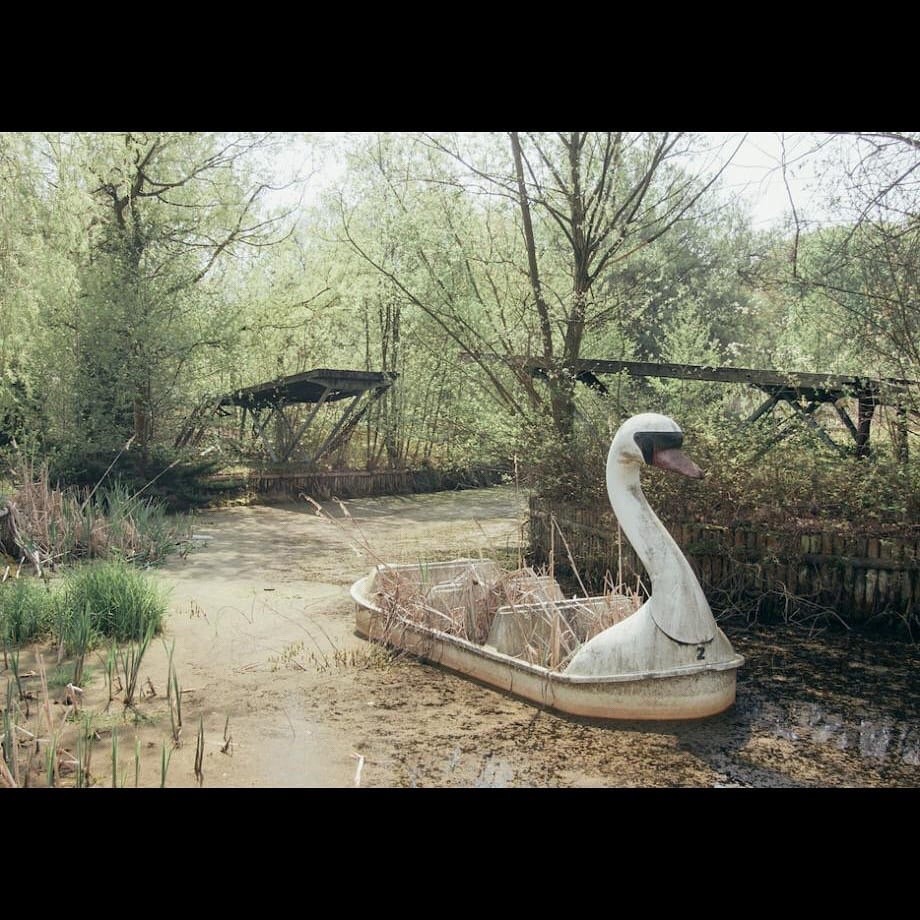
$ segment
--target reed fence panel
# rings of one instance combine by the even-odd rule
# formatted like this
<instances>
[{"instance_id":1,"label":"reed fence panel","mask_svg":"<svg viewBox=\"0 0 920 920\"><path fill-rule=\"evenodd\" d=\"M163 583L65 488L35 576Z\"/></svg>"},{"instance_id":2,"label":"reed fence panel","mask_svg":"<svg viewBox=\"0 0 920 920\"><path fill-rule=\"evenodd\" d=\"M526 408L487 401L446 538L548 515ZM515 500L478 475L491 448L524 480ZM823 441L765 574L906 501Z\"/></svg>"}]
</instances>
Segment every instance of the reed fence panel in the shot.
<instances>
[{"instance_id":1,"label":"reed fence panel","mask_svg":"<svg viewBox=\"0 0 920 920\"><path fill-rule=\"evenodd\" d=\"M920 528L905 526L900 532L876 536L854 533L845 529L769 530L746 522L728 526L694 522L665 525L688 559L714 609L737 608L749 614L794 614L822 609L833 612L848 624L863 623L883 615L908 625L920 607ZM613 512L554 505L534 495L530 500L529 516L530 550L534 562L571 576L575 571L590 591L602 591L606 580L633 588L648 585L648 578L632 547L620 532Z\"/></svg>"}]
</instances>

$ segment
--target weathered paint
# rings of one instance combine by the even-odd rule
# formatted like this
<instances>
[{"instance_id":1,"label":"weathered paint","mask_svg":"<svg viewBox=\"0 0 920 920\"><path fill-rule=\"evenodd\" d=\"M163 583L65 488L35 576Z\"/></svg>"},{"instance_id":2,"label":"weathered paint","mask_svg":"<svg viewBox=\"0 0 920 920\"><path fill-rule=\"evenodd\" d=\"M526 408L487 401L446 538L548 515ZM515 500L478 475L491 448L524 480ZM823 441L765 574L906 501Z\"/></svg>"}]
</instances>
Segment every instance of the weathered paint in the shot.
<instances>
[{"instance_id":1,"label":"weathered paint","mask_svg":"<svg viewBox=\"0 0 920 920\"><path fill-rule=\"evenodd\" d=\"M620 674L603 677L582 677L551 670L441 632L387 616L375 602L377 569L352 586L351 592L356 604L356 633L369 640L408 652L426 661L552 710L576 716L616 720L681 720L708 717L728 709L735 701L737 668L743 661L739 655L735 661L714 665L692 665L667 673Z\"/></svg>"}]
</instances>

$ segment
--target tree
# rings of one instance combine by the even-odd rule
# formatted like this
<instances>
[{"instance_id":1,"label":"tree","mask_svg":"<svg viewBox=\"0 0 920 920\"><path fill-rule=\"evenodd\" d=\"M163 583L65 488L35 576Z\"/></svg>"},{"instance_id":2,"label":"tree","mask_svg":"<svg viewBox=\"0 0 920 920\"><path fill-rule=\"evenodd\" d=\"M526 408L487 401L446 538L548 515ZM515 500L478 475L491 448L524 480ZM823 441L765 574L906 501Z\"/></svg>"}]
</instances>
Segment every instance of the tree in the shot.
<instances>
[{"instance_id":1,"label":"tree","mask_svg":"<svg viewBox=\"0 0 920 920\"><path fill-rule=\"evenodd\" d=\"M840 343L859 343L863 363L870 363L888 375L920 377L920 221L920 134L891 132L850 132L840 135L824 136L814 155L819 158L825 205L836 215L834 227L821 227L820 223L796 212L789 284L805 295L818 293L837 324Z\"/></svg>"},{"instance_id":2,"label":"tree","mask_svg":"<svg viewBox=\"0 0 920 920\"><path fill-rule=\"evenodd\" d=\"M67 246L67 228L55 219L54 203L48 193L35 138L29 135L0 133L0 443L15 441L20 447L40 445L47 430L46 420L49 414L49 379L57 365L55 350L49 348L45 333L49 322L61 303L71 299L75 284L75 277Z\"/></svg>"},{"instance_id":3,"label":"tree","mask_svg":"<svg viewBox=\"0 0 920 920\"><path fill-rule=\"evenodd\" d=\"M678 159L688 152L692 139L685 134L569 133L524 135L513 131L504 136L419 135L393 169L384 169L390 194L414 227L416 274L385 264L350 227L347 207L342 208L345 239L422 311L426 312L474 363L507 410L520 415L546 412L562 441L572 436L575 379L569 371L593 333L611 323L615 310L598 282L686 220L720 171L701 181L677 167ZM538 356L547 366L546 392L536 386L528 369L514 358ZM507 361L518 386L509 388L506 371L494 365L496 353ZM418 213L428 214L438 222L423 226Z\"/></svg>"},{"instance_id":4,"label":"tree","mask_svg":"<svg viewBox=\"0 0 920 920\"><path fill-rule=\"evenodd\" d=\"M342 336L350 320L361 319L361 346L367 369L395 371L399 381L374 404L367 416L367 463L375 466L382 457L393 467L435 460L447 461L472 440L482 448L487 433L469 408L476 400L473 387L468 386L469 369L457 356L469 341L490 341L489 320L475 306L475 282L460 258L456 241L482 232L482 221L463 202L440 196L429 186L406 178L406 170L423 152L410 138L382 134L350 150L348 177L330 198L327 258L335 263L333 283L340 306L337 335ZM505 398L495 368L489 369L498 385L490 391L500 400ZM343 229L347 246L340 245Z\"/></svg>"},{"instance_id":5,"label":"tree","mask_svg":"<svg viewBox=\"0 0 920 920\"><path fill-rule=\"evenodd\" d=\"M83 247L76 255L81 290L71 310L59 318L72 343L71 409L80 442L106 449L125 442L132 434L143 455L181 411L204 351L225 349L241 325L217 285L223 261L278 242L289 232L282 215L266 215L259 205L270 183L256 178L257 158L275 142L269 134L134 133L75 135L45 138L58 189L69 189L86 238Z\"/></svg>"}]
</instances>

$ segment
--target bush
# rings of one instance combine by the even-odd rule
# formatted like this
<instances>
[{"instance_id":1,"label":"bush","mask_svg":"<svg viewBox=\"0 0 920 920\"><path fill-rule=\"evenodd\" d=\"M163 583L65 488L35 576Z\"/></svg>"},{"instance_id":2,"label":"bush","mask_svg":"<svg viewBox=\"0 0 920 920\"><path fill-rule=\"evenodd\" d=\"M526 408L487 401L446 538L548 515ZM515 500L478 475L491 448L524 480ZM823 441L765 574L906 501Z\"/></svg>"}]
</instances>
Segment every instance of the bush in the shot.
<instances>
[{"instance_id":1,"label":"bush","mask_svg":"<svg viewBox=\"0 0 920 920\"><path fill-rule=\"evenodd\" d=\"M146 563L160 562L183 542L182 536L189 526L188 520L168 513L164 503L130 491L123 482L109 483L93 491L80 492L73 488L54 488L47 466L37 468L25 462L15 472L18 482L12 489L9 502L0 501L0 511L6 512L0 520L0 550L16 558L28 555L30 562L52 567L60 563L84 558L117 558Z\"/></svg>"},{"instance_id":2,"label":"bush","mask_svg":"<svg viewBox=\"0 0 920 920\"><path fill-rule=\"evenodd\" d=\"M141 571L124 562L113 561L84 565L69 573L55 599L55 628L59 636L66 639L80 628L89 628L93 635L121 641L141 641L147 634L160 632L167 605L165 591ZM84 618L89 620L88 624L80 623Z\"/></svg>"},{"instance_id":3,"label":"bush","mask_svg":"<svg viewBox=\"0 0 920 920\"><path fill-rule=\"evenodd\" d=\"M862 532L877 532L914 525L920 517L920 463L900 464L881 448L865 459L836 453L804 432L757 456L764 444L750 428L737 435L685 429L684 451L706 472L703 483L645 466L642 471L643 487L653 508L666 523L701 522L726 525L743 521L778 529L798 529L812 524L834 522ZM605 482L606 445L600 446L596 440L582 437L567 446L544 446L532 473L537 492L548 500L565 502L586 508L609 505Z\"/></svg>"},{"instance_id":4,"label":"bush","mask_svg":"<svg viewBox=\"0 0 920 920\"><path fill-rule=\"evenodd\" d=\"M802 529L818 524L838 523L858 532L882 532L915 524L920 510L920 469L915 465L901 465L881 452L865 459L840 455L813 445L803 438L798 442L792 439L758 458L756 452L735 450L729 440L689 442L685 448L706 472L706 481L698 483L654 470L648 475L656 477L647 492L666 521L700 521L725 525L741 521L778 529Z\"/></svg>"},{"instance_id":5,"label":"bush","mask_svg":"<svg viewBox=\"0 0 920 920\"><path fill-rule=\"evenodd\" d=\"M0 586L0 638L5 647L16 647L35 640L51 631L52 619L53 599L44 582L35 580L29 577L23 577L8 580Z\"/></svg>"},{"instance_id":6,"label":"bush","mask_svg":"<svg viewBox=\"0 0 920 920\"><path fill-rule=\"evenodd\" d=\"M222 497L239 491L241 483L231 480L221 481L211 478L220 469L220 461L185 455L181 452L162 448L154 448L146 458L136 451L103 451L75 448L57 455L51 462L50 475L52 481L83 489L93 489L99 484L107 488L118 488L130 495L138 495L162 505L173 511L205 506Z\"/></svg>"}]
</instances>

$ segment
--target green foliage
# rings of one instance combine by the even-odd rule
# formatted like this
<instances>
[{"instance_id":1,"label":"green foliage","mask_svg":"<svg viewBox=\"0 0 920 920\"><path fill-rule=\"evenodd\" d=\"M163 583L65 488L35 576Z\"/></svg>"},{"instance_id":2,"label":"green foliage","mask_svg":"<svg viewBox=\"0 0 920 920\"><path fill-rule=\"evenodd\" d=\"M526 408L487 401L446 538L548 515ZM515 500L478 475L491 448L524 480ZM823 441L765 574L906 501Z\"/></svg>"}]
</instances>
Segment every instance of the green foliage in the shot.
<instances>
[{"instance_id":1,"label":"green foliage","mask_svg":"<svg viewBox=\"0 0 920 920\"><path fill-rule=\"evenodd\" d=\"M621 418L638 411L666 411L691 432L721 431L750 410L743 395L698 382L606 377L607 400L558 376L537 380L486 355L547 356L547 329L554 359L596 357L919 377L916 198L910 171L915 135L879 142L831 192L850 222L832 229L763 235L716 195L694 198L704 182L677 153L708 144L686 133L520 133L524 185L533 226L533 252L528 252L512 140L505 133L377 134L335 138L341 182L309 207L288 199L301 218L289 237L266 195L281 135L123 132L0 135L0 443L6 459L16 457L10 438L33 456L52 458L53 478L98 491L73 525L56 524L50 552L89 555L116 553L154 561L170 548L169 528L156 502L178 510L210 503L235 484L214 482L215 461L172 451L190 413L237 387L324 366L395 371L398 383L368 410L351 440L329 459L338 466L446 468L513 461L549 476L566 493L579 492L577 465L595 457ZM241 437L238 416L209 422L200 446L229 448ZM323 408L310 433L321 439L328 431L337 405ZM135 525L150 533L149 549L131 545ZM39 514L28 537L44 546ZM532 285L530 254L537 263L539 286ZM245 438L238 447L249 452L259 443Z\"/></svg>"},{"instance_id":2,"label":"green foliage","mask_svg":"<svg viewBox=\"0 0 920 920\"><path fill-rule=\"evenodd\" d=\"M42 423L47 411L47 385L59 371L58 353L49 347L49 329L61 304L69 302L74 284L74 272L66 224L56 213L39 156L40 140L32 135L1 133L0 138L0 458L12 438L21 448L41 444L44 433Z\"/></svg>"},{"instance_id":3,"label":"green foliage","mask_svg":"<svg viewBox=\"0 0 920 920\"><path fill-rule=\"evenodd\" d=\"M727 525L746 521L770 529L807 529L818 524L845 527L848 531L875 532L894 526L912 526L920 517L920 464L901 464L879 447L872 458L859 459L833 452L806 430L759 455L767 443L754 429L743 429L730 435L724 427L690 427L682 424L685 432L684 450L705 471L705 480L697 481L649 467L642 468L643 487L657 513L667 523L696 522ZM541 495L586 507L608 507L605 476L607 446L594 438L583 437L566 451L556 447L544 450L540 463L533 472Z\"/></svg>"},{"instance_id":4,"label":"green foliage","mask_svg":"<svg viewBox=\"0 0 920 920\"><path fill-rule=\"evenodd\" d=\"M138 686L140 667L151 639L159 627L151 620L147 624L144 632L137 642L130 642L124 647L118 650L117 658L123 677L124 694L123 701L125 706L133 705Z\"/></svg>"},{"instance_id":5,"label":"green foliage","mask_svg":"<svg viewBox=\"0 0 920 920\"><path fill-rule=\"evenodd\" d=\"M52 481L78 489L91 490L100 484L96 494L98 508L120 518L142 515L145 524L163 531L167 522L163 510L182 511L205 506L240 489L239 483L229 480L218 480L213 477L222 467L222 460L199 457L167 447L154 448L145 455L137 450L116 449L107 451L89 450L82 447L74 447L56 455L51 462L48 472Z\"/></svg>"},{"instance_id":6,"label":"green foliage","mask_svg":"<svg viewBox=\"0 0 920 920\"><path fill-rule=\"evenodd\" d=\"M282 236L273 214L260 205L268 185L253 175L251 161L274 144L272 136L201 133L130 132L105 134L73 134L32 138L31 159L45 158L35 181L51 201L44 231L53 238L52 227L66 227L58 242L70 270L69 283L43 315L46 326L24 352L47 367L53 354L53 371L39 376L44 402L42 426L55 445L93 450L115 450L133 434L141 451L174 438L186 414L232 360L240 325L240 303L232 301L233 288L222 283L224 264L250 247L268 246Z\"/></svg>"},{"instance_id":7,"label":"green foliage","mask_svg":"<svg viewBox=\"0 0 920 920\"><path fill-rule=\"evenodd\" d=\"M163 588L138 569L124 562L113 561L83 565L68 574L55 599L55 630L60 637L74 637L81 629L91 630L93 635L113 639L118 642L140 641L159 632L167 609L167 601ZM89 625L82 625L82 619L88 612Z\"/></svg>"},{"instance_id":8,"label":"green foliage","mask_svg":"<svg viewBox=\"0 0 920 920\"><path fill-rule=\"evenodd\" d=\"M53 633L69 653L80 655L105 637L123 641L141 639L148 631L159 632L167 607L164 590L140 571L122 561L85 565L68 573L49 590L44 582L28 577L13 578L0 585L0 636L5 647L17 647Z\"/></svg>"},{"instance_id":9,"label":"green foliage","mask_svg":"<svg viewBox=\"0 0 920 920\"><path fill-rule=\"evenodd\" d=\"M0 636L4 648L14 648L33 641L47 634L51 628L53 616L53 600L44 582L27 577L9 579L0 585Z\"/></svg>"},{"instance_id":10,"label":"green foliage","mask_svg":"<svg viewBox=\"0 0 920 920\"><path fill-rule=\"evenodd\" d=\"M66 652L75 657L72 679L73 683L78 685L82 683L83 668L86 652L97 644L100 638L95 627L93 613L87 604L82 609L78 609L66 622L66 631L61 638Z\"/></svg>"},{"instance_id":11,"label":"green foliage","mask_svg":"<svg viewBox=\"0 0 920 920\"><path fill-rule=\"evenodd\" d=\"M735 211L727 208L723 213L685 221L671 233L624 260L614 263L604 275L603 282L607 307L603 322L595 324L587 335L585 355L702 364L734 360L749 350L749 320L757 290L744 280L752 259L763 242L754 236Z\"/></svg>"},{"instance_id":12,"label":"green foliage","mask_svg":"<svg viewBox=\"0 0 920 920\"><path fill-rule=\"evenodd\" d=\"M14 358L6 368L0 368L0 455L18 447L37 447L39 439L33 435L34 421L41 413L40 401L28 379L23 376Z\"/></svg>"}]
</instances>

